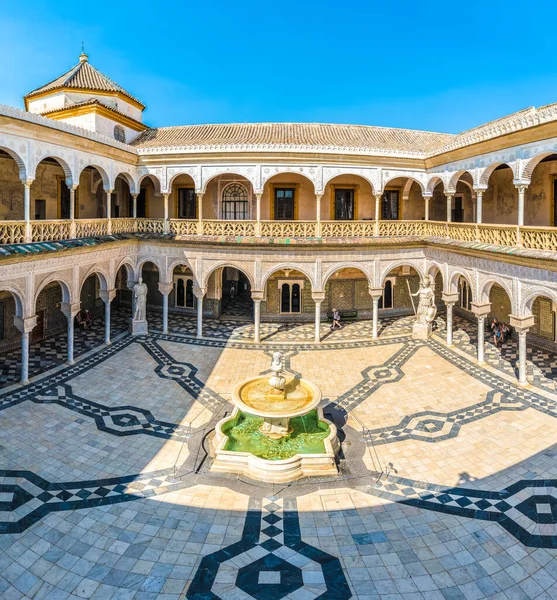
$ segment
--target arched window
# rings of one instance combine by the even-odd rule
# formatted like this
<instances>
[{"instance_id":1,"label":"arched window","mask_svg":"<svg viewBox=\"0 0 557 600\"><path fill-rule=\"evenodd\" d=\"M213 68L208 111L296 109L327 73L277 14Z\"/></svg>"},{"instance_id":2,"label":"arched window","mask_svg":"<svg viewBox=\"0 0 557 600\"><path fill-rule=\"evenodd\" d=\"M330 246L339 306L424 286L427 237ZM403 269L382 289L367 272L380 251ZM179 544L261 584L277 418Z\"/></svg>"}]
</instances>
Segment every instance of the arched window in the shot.
<instances>
[{"instance_id":1,"label":"arched window","mask_svg":"<svg viewBox=\"0 0 557 600\"><path fill-rule=\"evenodd\" d=\"M246 220L248 217L248 193L246 189L243 185L236 183L232 183L225 187L222 193L222 218L226 220Z\"/></svg>"},{"instance_id":2,"label":"arched window","mask_svg":"<svg viewBox=\"0 0 557 600\"><path fill-rule=\"evenodd\" d=\"M125 143L126 142L126 138L125 129L120 125L115 125L114 130L114 136L115 140Z\"/></svg>"},{"instance_id":3,"label":"arched window","mask_svg":"<svg viewBox=\"0 0 557 600\"><path fill-rule=\"evenodd\" d=\"M280 296L280 313L298 314L302 312L302 297L301 292L304 283L293 281L289 283L283 283L279 282Z\"/></svg>"},{"instance_id":4,"label":"arched window","mask_svg":"<svg viewBox=\"0 0 557 600\"><path fill-rule=\"evenodd\" d=\"M391 278L388 278L385 282L383 289L383 294L379 301L379 309L388 309L393 308L393 282Z\"/></svg>"},{"instance_id":5,"label":"arched window","mask_svg":"<svg viewBox=\"0 0 557 600\"><path fill-rule=\"evenodd\" d=\"M183 276L175 276L174 280L175 288L175 299L174 306L182 308L194 308L193 281L193 277Z\"/></svg>"},{"instance_id":6,"label":"arched window","mask_svg":"<svg viewBox=\"0 0 557 600\"><path fill-rule=\"evenodd\" d=\"M467 310L471 310L471 292L470 287L466 279L461 276L459 283L459 307Z\"/></svg>"}]
</instances>

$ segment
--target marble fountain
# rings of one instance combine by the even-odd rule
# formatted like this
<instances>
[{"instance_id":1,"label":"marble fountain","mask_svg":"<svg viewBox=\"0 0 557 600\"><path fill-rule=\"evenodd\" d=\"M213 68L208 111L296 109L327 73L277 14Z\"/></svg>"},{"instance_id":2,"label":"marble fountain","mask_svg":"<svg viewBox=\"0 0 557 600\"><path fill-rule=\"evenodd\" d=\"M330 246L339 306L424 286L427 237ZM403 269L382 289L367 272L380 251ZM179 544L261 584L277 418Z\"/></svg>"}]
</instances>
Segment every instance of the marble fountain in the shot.
<instances>
[{"instance_id":1,"label":"marble fountain","mask_svg":"<svg viewBox=\"0 0 557 600\"><path fill-rule=\"evenodd\" d=\"M246 475L251 478L271 483L289 482L306 476L323 476L338 474L335 457L340 447L335 425L324 418L322 410L319 406L322 395L318 386L308 380L285 375L283 368L283 356L279 351L272 356L271 377L257 377L239 383L232 392L233 412L217 423L211 445L213 460L211 471Z\"/></svg>"}]
</instances>

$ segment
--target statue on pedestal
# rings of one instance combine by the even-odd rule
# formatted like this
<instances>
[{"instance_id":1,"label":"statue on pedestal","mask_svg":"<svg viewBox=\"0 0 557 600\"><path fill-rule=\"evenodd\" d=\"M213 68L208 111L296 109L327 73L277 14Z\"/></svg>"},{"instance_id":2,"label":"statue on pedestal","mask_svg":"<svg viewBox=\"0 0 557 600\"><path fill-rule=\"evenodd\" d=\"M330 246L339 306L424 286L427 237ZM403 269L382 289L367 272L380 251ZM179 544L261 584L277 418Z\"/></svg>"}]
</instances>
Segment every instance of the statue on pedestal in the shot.
<instances>
[{"instance_id":1,"label":"statue on pedestal","mask_svg":"<svg viewBox=\"0 0 557 600\"><path fill-rule=\"evenodd\" d=\"M133 287L134 311L133 317L130 321L130 325L131 333L135 335L147 334L148 328L146 318L146 303L148 290L147 286L140 277L137 283Z\"/></svg>"},{"instance_id":2,"label":"statue on pedestal","mask_svg":"<svg viewBox=\"0 0 557 600\"><path fill-rule=\"evenodd\" d=\"M410 296L419 296L419 301L417 310L415 310L416 316L416 320L413 327L413 337L421 339L428 339L432 332L432 324L435 319L437 310L435 302L435 294L430 275L426 275L422 281L419 290Z\"/></svg>"}]
</instances>

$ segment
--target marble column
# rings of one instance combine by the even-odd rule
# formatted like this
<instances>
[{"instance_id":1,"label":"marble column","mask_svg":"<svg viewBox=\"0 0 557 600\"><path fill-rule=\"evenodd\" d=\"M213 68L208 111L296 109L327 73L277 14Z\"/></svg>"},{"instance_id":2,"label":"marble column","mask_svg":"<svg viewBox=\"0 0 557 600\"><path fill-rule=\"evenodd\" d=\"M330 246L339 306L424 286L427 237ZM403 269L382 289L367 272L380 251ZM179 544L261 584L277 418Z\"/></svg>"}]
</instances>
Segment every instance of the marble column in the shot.
<instances>
[{"instance_id":1,"label":"marble column","mask_svg":"<svg viewBox=\"0 0 557 600\"><path fill-rule=\"evenodd\" d=\"M106 192L107 202L107 206L106 213L108 221L107 228L107 233L111 235L112 229L112 225L111 206L112 202L111 201L111 195L113 191L114 190L105 190Z\"/></svg>"},{"instance_id":2,"label":"marble column","mask_svg":"<svg viewBox=\"0 0 557 600\"><path fill-rule=\"evenodd\" d=\"M476 223L481 225L482 221L483 195L483 191L477 191L476 212Z\"/></svg>"},{"instance_id":3,"label":"marble column","mask_svg":"<svg viewBox=\"0 0 557 600\"><path fill-rule=\"evenodd\" d=\"M477 359L479 364L484 364L485 362L484 344L485 336L485 321L491 310L491 303L487 302L480 303L472 302L471 305L471 309L477 319Z\"/></svg>"},{"instance_id":4,"label":"marble column","mask_svg":"<svg viewBox=\"0 0 557 600\"><path fill-rule=\"evenodd\" d=\"M453 345L453 309L454 305L458 302L459 296L457 293L452 294L448 293L443 293L442 298L446 306L447 315L446 318L446 342L449 347Z\"/></svg>"},{"instance_id":5,"label":"marble column","mask_svg":"<svg viewBox=\"0 0 557 600\"><path fill-rule=\"evenodd\" d=\"M196 298L197 302L197 326L196 337L200 340L203 336L203 300L206 290L207 289L201 288L194 288L194 294Z\"/></svg>"},{"instance_id":6,"label":"marble column","mask_svg":"<svg viewBox=\"0 0 557 600\"><path fill-rule=\"evenodd\" d=\"M169 194L163 194L164 212L164 218L163 229L164 233L168 233L169 229L169 224L168 220L169 216Z\"/></svg>"},{"instance_id":7,"label":"marble column","mask_svg":"<svg viewBox=\"0 0 557 600\"><path fill-rule=\"evenodd\" d=\"M431 196L425 195L423 195L425 204L424 211L424 220L429 222L430 218L430 211L429 213L430 206L430 202Z\"/></svg>"},{"instance_id":8,"label":"marble column","mask_svg":"<svg viewBox=\"0 0 557 600\"><path fill-rule=\"evenodd\" d=\"M115 298L116 294L116 289L110 290L101 290L99 293L100 298L101 298L105 305L105 329L104 342L107 346L111 344L111 301Z\"/></svg>"},{"instance_id":9,"label":"marble column","mask_svg":"<svg viewBox=\"0 0 557 600\"><path fill-rule=\"evenodd\" d=\"M27 383L29 378L29 351L30 335L37 322L37 316L23 318L15 316L14 321L14 325L21 333L21 364L22 362L20 379L21 383Z\"/></svg>"},{"instance_id":10,"label":"marble column","mask_svg":"<svg viewBox=\"0 0 557 600\"><path fill-rule=\"evenodd\" d=\"M527 334L529 330L535 323L534 316L523 316L509 315L510 325L518 335L518 345L519 355L518 359L519 375L518 380L521 385L528 385L527 374Z\"/></svg>"},{"instance_id":11,"label":"marble column","mask_svg":"<svg viewBox=\"0 0 557 600\"><path fill-rule=\"evenodd\" d=\"M374 194L375 198L375 236L379 236L380 229L381 211L381 206L382 194Z\"/></svg>"},{"instance_id":12,"label":"marble column","mask_svg":"<svg viewBox=\"0 0 557 600\"><path fill-rule=\"evenodd\" d=\"M197 192L197 199L198 205L197 209L198 215L198 235L202 235L203 231L203 225L202 221L203 217L202 210L203 197L203 193L199 192Z\"/></svg>"},{"instance_id":13,"label":"marble column","mask_svg":"<svg viewBox=\"0 0 557 600\"><path fill-rule=\"evenodd\" d=\"M74 364L74 324L75 318L80 309L80 302L71 303L63 302L61 304L61 309L67 320L67 364L71 365Z\"/></svg>"},{"instance_id":14,"label":"marble column","mask_svg":"<svg viewBox=\"0 0 557 600\"><path fill-rule=\"evenodd\" d=\"M315 304L314 329L314 339L315 343L321 343L321 309L322 303L325 299L325 292L316 292L312 294L312 299Z\"/></svg>"},{"instance_id":15,"label":"marble column","mask_svg":"<svg viewBox=\"0 0 557 600\"><path fill-rule=\"evenodd\" d=\"M321 237L321 204L322 194L316 194L316 237Z\"/></svg>"},{"instance_id":16,"label":"marble column","mask_svg":"<svg viewBox=\"0 0 557 600\"><path fill-rule=\"evenodd\" d=\"M72 184L67 187L69 187L70 199L69 198L70 206L70 218L71 222L70 227L70 238L73 239L76 237L76 233L75 210L75 194L77 187Z\"/></svg>"},{"instance_id":17,"label":"marble column","mask_svg":"<svg viewBox=\"0 0 557 600\"><path fill-rule=\"evenodd\" d=\"M523 184L520 184L516 186L518 193L518 226L520 227L524 226L524 210L525 192L528 186Z\"/></svg>"},{"instance_id":18,"label":"marble column","mask_svg":"<svg viewBox=\"0 0 557 600\"><path fill-rule=\"evenodd\" d=\"M170 292L172 291L174 286L172 282L167 283L163 283L159 282L158 287L159 290L162 295L163 303L163 333L166 334L168 333L168 318L169 296Z\"/></svg>"},{"instance_id":19,"label":"marble column","mask_svg":"<svg viewBox=\"0 0 557 600\"><path fill-rule=\"evenodd\" d=\"M253 301L254 307L253 305L254 311L254 343L259 344L260 342L260 331L261 299L254 299Z\"/></svg>"},{"instance_id":20,"label":"marble column","mask_svg":"<svg viewBox=\"0 0 557 600\"><path fill-rule=\"evenodd\" d=\"M453 195L447 193L446 198L446 202L447 216L446 218L448 224L452 221L452 207Z\"/></svg>"},{"instance_id":21,"label":"marble column","mask_svg":"<svg viewBox=\"0 0 557 600\"><path fill-rule=\"evenodd\" d=\"M135 193L133 194L132 195L133 201L132 212L132 216L135 220L137 217L137 199L139 194Z\"/></svg>"},{"instance_id":22,"label":"marble column","mask_svg":"<svg viewBox=\"0 0 557 600\"><path fill-rule=\"evenodd\" d=\"M30 193L31 189L32 179L27 179L22 182L24 186L24 209L25 231L25 242L28 243L32 242L31 212L31 195Z\"/></svg>"},{"instance_id":23,"label":"marble column","mask_svg":"<svg viewBox=\"0 0 557 600\"><path fill-rule=\"evenodd\" d=\"M373 311L372 316L372 339L378 339L379 324L378 315L379 306L379 302L383 294L383 290L380 288L369 288L369 292L372 298L372 307Z\"/></svg>"},{"instance_id":24,"label":"marble column","mask_svg":"<svg viewBox=\"0 0 557 600\"><path fill-rule=\"evenodd\" d=\"M261 205L262 193L257 193L255 194L256 198L256 225L255 232L257 237L261 237Z\"/></svg>"}]
</instances>

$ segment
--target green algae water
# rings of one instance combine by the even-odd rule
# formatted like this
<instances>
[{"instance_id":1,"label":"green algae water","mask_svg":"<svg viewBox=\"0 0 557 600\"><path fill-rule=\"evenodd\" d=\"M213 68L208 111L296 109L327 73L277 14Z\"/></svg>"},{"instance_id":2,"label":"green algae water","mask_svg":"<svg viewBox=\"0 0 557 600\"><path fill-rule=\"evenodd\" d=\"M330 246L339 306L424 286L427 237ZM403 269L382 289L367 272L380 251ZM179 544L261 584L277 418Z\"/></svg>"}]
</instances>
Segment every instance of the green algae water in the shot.
<instances>
[{"instance_id":1,"label":"green algae water","mask_svg":"<svg viewBox=\"0 0 557 600\"><path fill-rule=\"evenodd\" d=\"M224 448L229 451L248 452L263 459L272 460L286 459L298 454L321 454L325 452L323 440L329 435L330 429L328 425L318 419L317 411L313 410L305 416L291 418L289 424L293 431L289 436L278 440L273 440L261 433L259 429L263 422L263 418L239 412L237 418L226 423L222 428L223 432L229 438Z\"/></svg>"}]
</instances>

